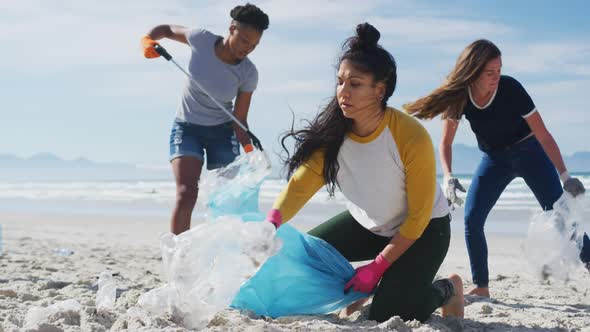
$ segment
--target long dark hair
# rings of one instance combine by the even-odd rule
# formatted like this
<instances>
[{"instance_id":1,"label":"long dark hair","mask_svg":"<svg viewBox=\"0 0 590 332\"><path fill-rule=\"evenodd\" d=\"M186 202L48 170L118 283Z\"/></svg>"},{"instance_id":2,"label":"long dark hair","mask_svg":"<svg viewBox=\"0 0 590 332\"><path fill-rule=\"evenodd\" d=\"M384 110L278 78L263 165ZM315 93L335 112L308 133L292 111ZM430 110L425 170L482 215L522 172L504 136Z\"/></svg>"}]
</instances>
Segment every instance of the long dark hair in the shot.
<instances>
[{"instance_id":1,"label":"long dark hair","mask_svg":"<svg viewBox=\"0 0 590 332\"><path fill-rule=\"evenodd\" d=\"M442 119L448 119L459 120L463 114L463 110L467 102L468 94L468 87L477 80L485 68L485 65L491 60L501 56L501 50L489 40L481 39L473 42L465 48L457 60L456 65L448 76L443 84L428 95L419 99L415 102L404 105L405 111L421 119L431 119L442 113Z\"/></svg>"},{"instance_id":2,"label":"long dark hair","mask_svg":"<svg viewBox=\"0 0 590 332\"><path fill-rule=\"evenodd\" d=\"M323 176L330 196L333 196L337 185L337 175L339 168L337 159L340 148L344 140L346 133L350 131L352 126L352 119L345 118L335 95L330 101L316 117L304 129L296 130L292 129L282 137L281 143L287 154L285 165L287 169L287 179L291 176L295 170L308 160L314 151L322 150L324 154ZM395 61L392 55L378 44L380 33L376 28L366 22L356 26L356 35L347 39L342 46L343 52L338 61L337 69L344 60L348 60L355 68L364 73L369 73L373 75L374 82L385 82L385 93L381 101L381 105L384 111L388 100L395 90L397 78ZM284 143L290 136L295 140L295 153L289 158L289 151Z\"/></svg>"}]
</instances>

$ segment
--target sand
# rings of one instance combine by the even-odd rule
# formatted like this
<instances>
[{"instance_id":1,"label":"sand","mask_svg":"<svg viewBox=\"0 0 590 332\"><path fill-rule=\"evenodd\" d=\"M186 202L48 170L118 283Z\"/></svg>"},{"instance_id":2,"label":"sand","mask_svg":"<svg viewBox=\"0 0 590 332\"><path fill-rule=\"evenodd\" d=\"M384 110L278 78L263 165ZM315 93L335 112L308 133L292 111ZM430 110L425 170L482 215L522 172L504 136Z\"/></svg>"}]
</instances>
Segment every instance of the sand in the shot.
<instances>
[{"instance_id":1,"label":"sand","mask_svg":"<svg viewBox=\"0 0 590 332\"><path fill-rule=\"evenodd\" d=\"M170 317L149 315L136 305L138 297L149 290L162 285L165 281L159 249L158 235L169 228L166 218L64 217L19 214L0 216L3 232L3 255L0 259L0 331L188 331ZM465 319L442 319L438 310L425 324L415 321L407 322L395 317L381 324L367 319L368 306L343 320L337 314L322 316L300 316L271 319L229 309L219 312L204 330L211 331L494 331L590 331L590 273L581 269L570 282L537 279L528 272L520 247L522 236L502 233L490 233L489 238L492 299L466 295ZM461 233L454 231L450 251L440 271L441 276L455 271L465 280L465 292L471 288L468 260ZM104 271L111 271L115 277L118 290L115 307L97 310L95 303L98 275ZM67 248L74 252L71 256L61 256L55 253L55 248Z\"/></svg>"}]
</instances>

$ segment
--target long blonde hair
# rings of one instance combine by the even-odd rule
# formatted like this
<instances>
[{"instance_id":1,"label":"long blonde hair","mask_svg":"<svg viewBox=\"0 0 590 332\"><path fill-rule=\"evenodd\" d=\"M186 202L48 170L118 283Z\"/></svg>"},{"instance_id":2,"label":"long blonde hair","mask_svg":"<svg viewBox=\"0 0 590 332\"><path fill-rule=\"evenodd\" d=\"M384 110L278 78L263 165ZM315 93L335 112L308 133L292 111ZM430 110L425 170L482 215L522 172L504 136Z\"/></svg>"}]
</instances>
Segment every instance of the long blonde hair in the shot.
<instances>
[{"instance_id":1,"label":"long blonde hair","mask_svg":"<svg viewBox=\"0 0 590 332\"><path fill-rule=\"evenodd\" d=\"M431 119L442 113L442 119L460 119L468 97L468 87L475 82L483 71L487 62L502 55L498 47L488 40L482 39L473 42L465 48L459 57L455 66L443 84L428 95L419 99L415 102L404 105L405 111L421 119Z\"/></svg>"}]
</instances>

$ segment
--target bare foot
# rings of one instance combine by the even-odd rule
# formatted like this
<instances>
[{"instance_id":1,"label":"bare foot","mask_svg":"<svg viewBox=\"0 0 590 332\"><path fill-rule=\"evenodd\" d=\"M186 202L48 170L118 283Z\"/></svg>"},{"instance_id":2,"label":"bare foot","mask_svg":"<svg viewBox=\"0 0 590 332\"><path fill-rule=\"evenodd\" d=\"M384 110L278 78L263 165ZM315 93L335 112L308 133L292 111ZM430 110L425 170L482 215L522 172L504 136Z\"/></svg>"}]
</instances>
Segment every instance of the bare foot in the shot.
<instances>
[{"instance_id":1,"label":"bare foot","mask_svg":"<svg viewBox=\"0 0 590 332\"><path fill-rule=\"evenodd\" d=\"M442 317L444 318L452 316L452 317L463 318L464 316L464 304L463 285L462 280L460 276L456 274L452 274L447 278L453 283L454 289L454 294L446 305L442 307Z\"/></svg>"},{"instance_id":2,"label":"bare foot","mask_svg":"<svg viewBox=\"0 0 590 332\"><path fill-rule=\"evenodd\" d=\"M484 287L478 288L480 287L476 288L475 288L468 292L468 295L475 295L487 298L490 298L489 288L488 287Z\"/></svg>"},{"instance_id":3,"label":"bare foot","mask_svg":"<svg viewBox=\"0 0 590 332\"><path fill-rule=\"evenodd\" d=\"M368 298L362 298L351 304L345 308L341 310L339 314L339 318L345 318L349 316L353 313L361 309L364 304L370 299Z\"/></svg>"}]
</instances>

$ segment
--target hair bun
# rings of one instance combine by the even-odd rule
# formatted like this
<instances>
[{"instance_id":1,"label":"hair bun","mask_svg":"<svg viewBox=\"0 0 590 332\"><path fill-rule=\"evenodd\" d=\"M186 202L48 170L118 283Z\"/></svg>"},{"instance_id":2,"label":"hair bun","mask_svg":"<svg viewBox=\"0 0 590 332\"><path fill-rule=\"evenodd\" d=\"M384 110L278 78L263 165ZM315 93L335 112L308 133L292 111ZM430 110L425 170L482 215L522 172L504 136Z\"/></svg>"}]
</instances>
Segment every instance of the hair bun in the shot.
<instances>
[{"instance_id":1,"label":"hair bun","mask_svg":"<svg viewBox=\"0 0 590 332\"><path fill-rule=\"evenodd\" d=\"M244 7L244 6L239 5L235 7L230 11L230 15L232 19L238 19L240 13L243 11Z\"/></svg>"},{"instance_id":2,"label":"hair bun","mask_svg":"<svg viewBox=\"0 0 590 332\"><path fill-rule=\"evenodd\" d=\"M375 27L368 23L364 23L357 25L356 29L357 39L357 45L350 45L364 48L371 48L376 47L378 42L380 38L380 33Z\"/></svg>"}]
</instances>

